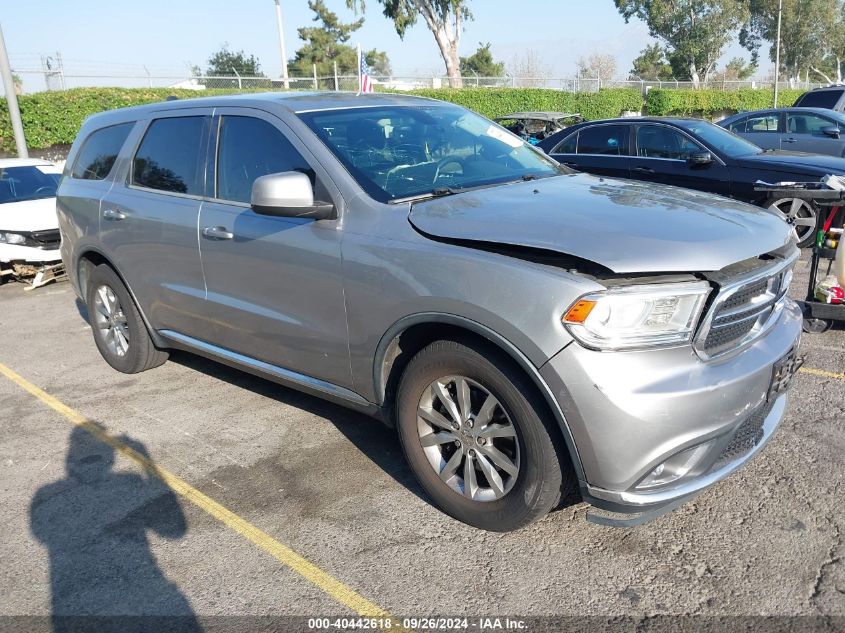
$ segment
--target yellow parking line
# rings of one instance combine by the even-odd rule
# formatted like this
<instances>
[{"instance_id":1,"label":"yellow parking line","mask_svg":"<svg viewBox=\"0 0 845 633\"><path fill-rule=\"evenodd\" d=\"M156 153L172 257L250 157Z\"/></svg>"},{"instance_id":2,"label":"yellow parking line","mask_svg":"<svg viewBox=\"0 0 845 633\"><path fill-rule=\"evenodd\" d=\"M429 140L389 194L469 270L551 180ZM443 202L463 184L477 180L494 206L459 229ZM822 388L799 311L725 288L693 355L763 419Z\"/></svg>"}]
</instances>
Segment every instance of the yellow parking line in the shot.
<instances>
[{"instance_id":1,"label":"yellow parking line","mask_svg":"<svg viewBox=\"0 0 845 633\"><path fill-rule=\"evenodd\" d=\"M837 379L845 381L845 374L841 373L832 372L825 370L818 369L807 367L800 367L799 372L805 373L822 377Z\"/></svg>"},{"instance_id":2,"label":"yellow parking line","mask_svg":"<svg viewBox=\"0 0 845 633\"><path fill-rule=\"evenodd\" d=\"M350 609L362 616L378 618L393 618L388 612L362 596L288 547L279 542L244 519L204 494L174 474L157 465L151 460L113 437L94 423L4 365L0 362L0 373L76 425L84 429L96 438L158 477L177 493L259 547L286 566ZM391 628L399 628L397 623Z\"/></svg>"}]
</instances>

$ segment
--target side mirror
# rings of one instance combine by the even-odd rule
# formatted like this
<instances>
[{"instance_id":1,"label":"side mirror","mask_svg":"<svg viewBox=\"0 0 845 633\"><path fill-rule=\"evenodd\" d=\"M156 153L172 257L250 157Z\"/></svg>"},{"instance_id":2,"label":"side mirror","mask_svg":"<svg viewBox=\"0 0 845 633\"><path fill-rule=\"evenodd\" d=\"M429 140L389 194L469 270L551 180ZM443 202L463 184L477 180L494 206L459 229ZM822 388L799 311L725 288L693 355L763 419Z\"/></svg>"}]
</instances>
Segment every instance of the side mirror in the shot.
<instances>
[{"instance_id":1,"label":"side mirror","mask_svg":"<svg viewBox=\"0 0 845 633\"><path fill-rule=\"evenodd\" d=\"M688 164L692 166L700 166L707 165L713 162L712 154L708 151L703 151L701 152L697 152L690 155L687 160Z\"/></svg>"},{"instance_id":2,"label":"side mirror","mask_svg":"<svg viewBox=\"0 0 845 633\"><path fill-rule=\"evenodd\" d=\"M827 136L832 138L839 139L840 137L840 131L838 126L833 125L827 126L821 129L822 133Z\"/></svg>"},{"instance_id":3,"label":"side mirror","mask_svg":"<svg viewBox=\"0 0 845 633\"><path fill-rule=\"evenodd\" d=\"M292 171L265 175L256 179L253 184L251 198L251 205L254 211L260 214L281 217L299 217L317 220L332 219L336 218L336 210L331 202L314 201L314 192L310 177L302 172Z\"/></svg>"}]
</instances>

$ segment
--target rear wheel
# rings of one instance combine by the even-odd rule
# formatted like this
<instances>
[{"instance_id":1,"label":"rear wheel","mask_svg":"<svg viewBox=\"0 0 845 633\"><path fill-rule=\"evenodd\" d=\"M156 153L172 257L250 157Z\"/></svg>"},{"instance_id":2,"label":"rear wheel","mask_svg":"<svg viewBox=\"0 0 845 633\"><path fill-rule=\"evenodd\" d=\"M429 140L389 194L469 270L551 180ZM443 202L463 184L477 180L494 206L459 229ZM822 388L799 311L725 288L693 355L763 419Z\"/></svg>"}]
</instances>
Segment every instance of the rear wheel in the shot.
<instances>
[{"instance_id":1,"label":"rear wheel","mask_svg":"<svg viewBox=\"0 0 845 633\"><path fill-rule=\"evenodd\" d=\"M116 273L107 265L99 265L91 273L88 279L86 300L89 318L95 342L101 354L108 364L118 371L125 373L137 373L160 365L168 359L168 353L156 348L130 294Z\"/></svg>"},{"instance_id":2,"label":"rear wheel","mask_svg":"<svg viewBox=\"0 0 845 633\"><path fill-rule=\"evenodd\" d=\"M814 241L817 223L817 207L808 201L796 198L784 198L780 199L772 198L765 203L766 207L774 208L793 229L798 240L799 247L806 247L811 245Z\"/></svg>"},{"instance_id":3,"label":"rear wheel","mask_svg":"<svg viewBox=\"0 0 845 633\"><path fill-rule=\"evenodd\" d=\"M832 322L833 321L811 317L803 320L802 330L807 333L820 334L825 332L832 328Z\"/></svg>"},{"instance_id":4,"label":"rear wheel","mask_svg":"<svg viewBox=\"0 0 845 633\"><path fill-rule=\"evenodd\" d=\"M532 386L523 375L491 347L466 345L451 341L438 341L425 348L412 359L404 373L398 389L397 422L400 439L409 464L421 485L441 509L454 518L479 528L496 531L513 530L545 515L558 501L564 487L569 491L575 486L568 463L564 462L555 435L545 424L546 408L538 399Z\"/></svg>"}]
</instances>

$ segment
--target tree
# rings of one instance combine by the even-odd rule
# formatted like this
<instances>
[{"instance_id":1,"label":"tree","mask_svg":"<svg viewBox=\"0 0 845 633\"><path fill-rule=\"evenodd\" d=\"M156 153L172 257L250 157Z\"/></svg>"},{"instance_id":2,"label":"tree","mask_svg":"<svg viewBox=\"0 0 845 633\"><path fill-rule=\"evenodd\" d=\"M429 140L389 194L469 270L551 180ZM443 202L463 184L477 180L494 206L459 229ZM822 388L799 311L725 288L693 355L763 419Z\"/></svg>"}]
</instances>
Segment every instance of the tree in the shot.
<instances>
[{"instance_id":1,"label":"tree","mask_svg":"<svg viewBox=\"0 0 845 633\"><path fill-rule=\"evenodd\" d=\"M370 69L372 75L379 76L388 76L392 75L392 70L389 59L386 52L373 49L363 53L367 64Z\"/></svg>"},{"instance_id":2,"label":"tree","mask_svg":"<svg viewBox=\"0 0 845 633\"><path fill-rule=\"evenodd\" d=\"M521 54L514 57L508 68L510 74L514 79L514 85L518 87L542 87L551 74L550 67L541 59L539 54L536 50L528 49Z\"/></svg>"},{"instance_id":3,"label":"tree","mask_svg":"<svg viewBox=\"0 0 845 633\"><path fill-rule=\"evenodd\" d=\"M745 80L751 77L757 70L757 64L740 57L733 57L726 65L722 74L727 81Z\"/></svg>"},{"instance_id":4,"label":"tree","mask_svg":"<svg viewBox=\"0 0 845 633\"><path fill-rule=\"evenodd\" d=\"M209 76L232 76L236 74L248 77L262 77L266 76L260 70L260 65L257 59L253 54L247 57L243 50L237 51L233 51L229 50L228 43L224 43L219 50L210 57L207 62L208 66L206 73Z\"/></svg>"},{"instance_id":5,"label":"tree","mask_svg":"<svg viewBox=\"0 0 845 633\"><path fill-rule=\"evenodd\" d=\"M845 66L845 3L842 4L836 20L830 25L828 37L826 39L826 49L823 57L816 65L812 66L813 72L829 83L843 83L843 66Z\"/></svg>"},{"instance_id":6,"label":"tree","mask_svg":"<svg viewBox=\"0 0 845 633\"><path fill-rule=\"evenodd\" d=\"M612 80L616 73L617 64L615 58L611 55L595 53L586 58L580 57L577 62L579 76L590 79L597 78L602 83Z\"/></svg>"},{"instance_id":7,"label":"tree","mask_svg":"<svg viewBox=\"0 0 845 633\"><path fill-rule=\"evenodd\" d=\"M747 0L614 0L616 6L627 22L633 17L639 18L646 23L652 36L661 39L665 44L665 50L676 77L680 79L689 78L697 88L702 80L706 82L724 48L748 17Z\"/></svg>"},{"instance_id":8,"label":"tree","mask_svg":"<svg viewBox=\"0 0 845 633\"><path fill-rule=\"evenodd\" d=\"M504 75L505 69L505 64L494 60L491 50L491 42L486 44L480 43L475 53L468 57L460 57L460 67L461 75L473 75L483 77L500 77Z\"/></svg>"},{"instance_id":9,"label":"tree","mask_svg":"<svg viewBox=\"0 0 845 633\"><path fill-rule=\"evenodd\" d=\"M820 72L819 63L831 49L832 31L841 13L840 0L783 0L781 32L780 69L792 83L798 80L802 71L807 71L814 67L816 72ZM752 60L756 61L763 41L770 42L769 56L773 62L776 58L776 51L778 0L749 0L750 15L740 33L740 43L752 53Z\"/></svg>"},{"instance_id":10,"label":"tree","mask_svg":"<svg viewBox=\"0 0 845 633\"><path fill-rule=\"evenodd\" d=\"M323 0L309 0L308 6L315 14L313 21L318 22L319 26L298 28L299 38L306 43L297 50L294 57L289 63L289 67L294 75L309 76L313 73L313 66L316 65L318 76L329 76L333 74L335 63L340 74L357 74L357 52L355 48L347 44L354 32L361 28L364 22L363 18L351 23L342 23L337 14L329 10L325 5ZM390 75L390 64L386 53L373 49L364 53L364 57L373 74L378 75Z\"/></svg>"},{"instance_id":11,"label":"tree","mask_svg":"<svg viewBox=\"0 0 845 633\"><path fill-rule=\"evenodd\" d=\"M473 18L468 6L469 0L377 0L383 8L383 14L394 22L395 30L402 39L409 28L413 26L421 14L436 41L445 64L451 87L462 87L459 48L464 22ZM365 0L347 0L347 6L356 10L359 6L363 12L365 6Z\"/></svg>"},{"instance_id":12,"label":"tree","mask_svg":"<svg viewBox=\"0 0 845 633\"><path fill-rule=\"evenodd\" d=\"M674 78L672 68L666 59L664 48L659 43L655 42L642 49L638 57L633 60L633 67L630 73L631 78L636 80L655 81L668 81Z\"/></svg>"}]
</instances>

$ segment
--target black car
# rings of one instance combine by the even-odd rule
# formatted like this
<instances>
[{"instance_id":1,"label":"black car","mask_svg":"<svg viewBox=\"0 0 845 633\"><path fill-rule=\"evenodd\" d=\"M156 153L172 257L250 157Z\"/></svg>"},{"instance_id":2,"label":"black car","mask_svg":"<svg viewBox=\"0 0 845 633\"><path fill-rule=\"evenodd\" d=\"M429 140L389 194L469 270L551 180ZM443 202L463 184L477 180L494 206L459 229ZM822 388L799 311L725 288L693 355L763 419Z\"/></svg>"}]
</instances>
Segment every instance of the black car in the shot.
<instances>
[{"instance_id":1,"label":"black car","mask_svg":"<svg viewBox=\"0 0 845 633\"><path fill-rule=\"evenodd\" d=\"M697 119L647 117L614 119L582 123L568 128L542 141L538 146L564 165L593 174L661 183L720 194L761 206L776 206L795 228L801 246L810 244L814 239L817 209L805 201L788 198L771 198L754 190L754 183L759 180L771 183L790 181L818 182L825 175L845 175L845 158L795 152L766 150L712 123Z\"/></svg>"},{"instance_id":2,"label":"black car","mask_svg":"<svg viewBox=\"0 0 845 633\"><path fill-rule=\"evenodd\" d=\"M838 111L845 111L845 86L839 85L823 87L810 90L801 95L794 104L793 107L808 107L821 108Z\"/></svg>"}]
</instances>

